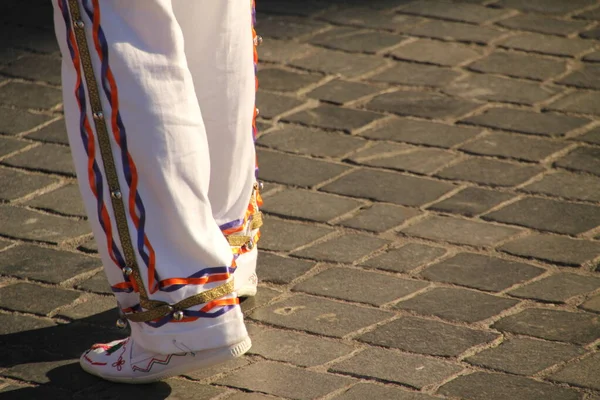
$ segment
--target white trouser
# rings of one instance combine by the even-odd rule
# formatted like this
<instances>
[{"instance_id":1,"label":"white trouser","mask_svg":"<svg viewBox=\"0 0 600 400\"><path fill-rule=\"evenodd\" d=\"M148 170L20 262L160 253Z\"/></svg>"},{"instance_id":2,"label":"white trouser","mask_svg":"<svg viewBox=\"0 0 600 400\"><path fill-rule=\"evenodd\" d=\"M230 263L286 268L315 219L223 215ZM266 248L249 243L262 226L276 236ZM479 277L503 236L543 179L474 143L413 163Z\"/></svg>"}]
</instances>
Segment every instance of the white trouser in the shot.
<instances>
[{"instance_id":1,"label":"white trouser","mask_svg":"<svg viewBox=\"0 0 600 400\"><path fill-rule=\"evenodd\" d=\"M149 299L173 304L231 280L237 262L223 232L247 229L243 226L255 180L255 163L253 119L255 115L255 69L253 53L252 6L248 0L53 0L55 14L55 30L62 54L64 109L68 134L82 195L106 274L121 308L129 312L140 310L139 288L126 272L126 249L117 226L114 200L120 198L123 204L135 259ZM131 323L133 339L144 348L163 354L220 347L238 342L247 336L236 294L229 294L218 300L185 309L185 319L178 321L168 316L155 321ZM105 123L121 193L111 192L99 141L98 122ZM88 87L84 58L78 33L83 30L97 88ZM101 103L102 113L92 113L94 90ZM74 20L74 4L79 6L80 17Z\"/></svg>"}]
</instances>

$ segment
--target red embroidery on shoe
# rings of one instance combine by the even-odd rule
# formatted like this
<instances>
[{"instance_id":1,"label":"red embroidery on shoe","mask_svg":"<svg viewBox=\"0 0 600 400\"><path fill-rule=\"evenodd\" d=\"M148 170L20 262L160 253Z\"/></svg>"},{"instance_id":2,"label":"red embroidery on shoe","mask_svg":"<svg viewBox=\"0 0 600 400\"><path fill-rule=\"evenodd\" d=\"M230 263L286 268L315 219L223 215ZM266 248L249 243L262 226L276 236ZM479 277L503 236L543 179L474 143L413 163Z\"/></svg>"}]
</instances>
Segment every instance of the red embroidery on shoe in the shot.
<instances>
[{"instance_id":1,"label":"red embroidery on shoe","mask_svg":"<svg viewBox=\"0 0 600 400\"><path fill-rule=\"evenodd\" d=\"M84 357L84 359L92 365L104 366L108 364L104 362L96 362L89 358L87 355L89 352L89 351L85 353L83 357Z\"/></svg>"}]
</instances>

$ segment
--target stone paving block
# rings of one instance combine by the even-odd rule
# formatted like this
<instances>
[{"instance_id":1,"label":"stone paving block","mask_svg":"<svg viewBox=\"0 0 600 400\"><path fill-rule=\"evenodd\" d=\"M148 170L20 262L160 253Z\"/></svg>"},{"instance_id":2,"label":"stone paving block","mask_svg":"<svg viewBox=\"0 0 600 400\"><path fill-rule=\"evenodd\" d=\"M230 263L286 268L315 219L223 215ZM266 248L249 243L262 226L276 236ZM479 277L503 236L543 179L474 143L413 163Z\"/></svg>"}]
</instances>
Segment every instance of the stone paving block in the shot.
<instances>
[{"instance_id":1,"label":"stone paving block","mask_svg":"<svg viewBox=\"0 0 600 400\"><path fill-rule=\"evenodd\" d=\"M489 318L501 312L518 304L518 300L504 298L469 290L454 288L436 288L396 304L395 308L406 310L410 310L425 315L434 315L449 320L461 321L470 323L475 322Z\"/></svg>"},{"instance_id":2,"label":"stone paving block","mask_svg":"<svg viewBox=\"0 0 600 400\"><path fill-rule=\"evenodd\" d=\"M478 108L479 104L466 100L431 92L409 91L397 91L397 92L382 94L377 96L367 104L367 108L374 110L391 112L399 115L412 116L427 118L457 118Z\"/></svg>"},{"instance_id":3,"label":"stone paving block","mask_svg":"<svg viewBox=\"0 0 600 400\"><path fill-rule=\"evenodd\" d=\"M344 130L350 132L369 124L378 119L383 118L382 114L366 111L340 107L329 105L321 105L316 108L301 111L297 113L282 118L287 121L324 128Z\"/></svg>"},{"instance_id":4,"label":"stone paving block","mask_svg":"<svg viewBox=\"0 0 600 400\"><path fill-rule=\"evenodd\" d=\"M453 185L446 183L425 178L421 178L381 171L365 170L357 170L338 179L328 184L322 188L323 191L356 197L367 198L379 201L388 202L401 205L414 206L418 206L433 201L453 189Z\"/></svg>"},{"instance_id":5,"label":"stone paving block","mask_svg":"<svg viewBox=\"0 0 600 400\"><path fill-rule=\"evenodd\" d=\"M382 50L396 45L407 39L399 35L380 31L363 31L350 27L336 27L316 35L309 39L310 43L323 46L329 48L353 52L370 53L374 54Z\"/></svg>"},{"instance_id":6,"label":"stone paving block","mask_svg":"<svg viewBox=\"0 0 600 400\"><path fill-rule=\"evenodd\" d=\"M573 57L594 47L594 42L582 39L572 39L534 33L522 33L500 41L498 45L502 47L544 54Z\"/></svg>"},{"instance_id":7,"label":"stone paving block","mask_svg":"<svg viewBox=\"0 0 600 400\"><path fill-rule=\"evenodd\" d=\"M549 113L539 113L523 110L503 108L492 108L486 110L481 114L469 117L461 121L469 124L530 134L548 136L561 136L572 130L579 128L587 124L589 120L581 118Z\"/></svg>"},{"instance_id":8,"label":"stone paving block","mask_svg":"<svg viewBox=\"0 0 600 400\"><path fill-rule=\"evenodd\" d=\"M320 18L339 24L386 30L397 31L410 26L416 25L424 21L422 18L407 15L383 13L377 13L365 7L352 7L333 10L321 15Z\"/></svg>"},{"instance_id":9,"label":"stone paving block","mask_svg":"<svg viewBox=\"0 0 600 400\"><path fill-rule=\"evenodd\" d=\"M430 216L430 217L400 231L406 234L433 240L438 240L447 241L453 243L475 246L491 246L496 243L507 239L521 232L521 230L509 227L494 225L478 221L462 219L450 217Z\"/></svg>"},{"instance_id":10,"label":"stone paving block","mask_svg":"<svg viewBox=\"0 0 600 400\"><path fill-rule=\"evenodd\" d=\"M380 306L423 289L428 286L426 282L404 279L372 272L343 268L330 268L294 286L293 291L302 291L311 294L351 301L371 304Z\"/></svg>"},{"instance_id":11,"label":"stone paving block","mask_svg":"<svg viewBox=\"0 0 600 400\"><path fill-rule=\"evenodd\" d=\"M387 61L382 58L371 55L357 54L353 54L332 50L320 48L315 48L310 54L304 57L289 61L291 65L309 70L318 71L330 74L339 74L345 77L354 77L359 76L378 68L386 65Z\"/></svg>"},{"instance_id":12,"label":"stone paving block","mask_svg":"<svg viewBox=\"0 0 600 400\"><path fill-rule=\"evenodd\" d=\"M341 337L358 330L390 318L393 314L389 312L342 303L320 298L313 297L297 294L269 306L259 308L250 314L251 319L272 325L285 328L305 331L327 336Z\"/></svg>"},{"instance_id":13,"label":"stone paving block","mask_svg":"<svg viewBox=\"0 0 600 400\"><path fill-rule=\"evenodd\" d=\"M44 81L56 85L61 85L61 62L59 57L41 55L33 54L29 55L26 55L16 60L0 70L0 73L4 73L16 77L37 81Z\"/></svg>"},{"instance_id":14,"label":"stone paving block","mask_svg":"<svg viewBox=\"0 0 600 400\"><path fill-rule=\"evenodd\" d=\"M259 90L257 94L256 103L260 110L261 117L266 118L273 118L281 114L289 111L303 104L304 103L296 98L273 93L262 91L264 90Z\"/></svg>"},{"instance_id":15,"label":"stone paving block","mask_svg":"<svg viewBox=\"0 0 600 400\"><path fill-rule=\"evenodd\" d=\"M581 312L577 313L555 310L530 308L523 311L515 315L505 317L494 323L493 328L506 332L531 336L553 341L567 342L584 345L600 338L600 316L593 314Z\"/></svg>"},{"instance_id":16,"label":"stone paving block","mask_svg":"<svg viewBox=\"0 0 600 400\"><path fill-rule=\"evenodd\" d=\"M36 114L24 110L5 108L0 108L0 133L12 135L30 130L41 124L46 122L51 119L50 115Z\"/></svg>"},{"instance_id":17,"label":"stone paving block","mask_svg":"<svg viewBox=\"0 0 600 400\"><path fill-rule=\"evenodd\" d=\"M488 135L480 137L460 147L461 150L471 153L493 156L497 156L513 158L531 161L539 161L567 147L567 143L520 135L516 135L500 132L495 132Z\"/></svg>"},{"instance_id":18,"label":"stone paving block","mask_svg":"<svg viewBox=\"0 0 600 400\"><path fill-rule=\"evenodd\" d=\"M587 26L587 23L580 21L551 18L534 14L522 14L497 22L497 24L504 27L527 31L565 36L579 31Z\"/></svg>"},{"instance_id":19,"label":"stone paving block","mask_svg":"<svg viewBox=\"0 0 600 400\"><path fill-rule=\"evenodd\" d=\"M533 12L538 13L563 15L561 14L569 13L597 4L596 0L577 0L566 2L559 0L531 0L525 3L518 0L501 0L497 5L508 8L512 8L528 12Z\"/></svg>"},{"instance_id":20,"label":"stone paving block","mask_svg":"<svg viewBox=\"0 0 600 400\"><path fill-rule=\"evenodd\" d=\"M322 182L333 178L350 169L349 167L339 164L313 159L259 149L257 152L260 162L259 179L281 183L306 187L316 185Z\"/></svg>"},{"instance_id":21,"label":"stone paving block","mask_svg":"<svg viewBox=\"0 0 600 400\"><path fill-rule=\"evenodd\" d=\"M325 23L306 18L294 16L283 16L263 15L257 19L255 28L260 35L264 37L271 38L294 39L300 36L310 35L319 32L328 26Z\"/></svg>"},{"instance_id":22,"label":"stone paving block","mask_svg":"<svg viewBox=\"0 0 600 400\"><path fill-rule=\"evenodd\" d=\"M436 400L436 398L430 396L419 392L411 392L394 387L363 383L359 383L351 388L347 391L333 398L336 400L363 400L369 398L376 399L399 400Z\"/></svg>"},{"instance_id":23,"label":"stone paving block","mask_svg":"<svg viewBox=\"0 0 600 400\"><path fill-rule=\"evenodd\" d=\"M469 375L461 376L454 380L446 384L439 389L439 393L443 395L464 399L473 400L511 400L515 399L530 400L536 400L540 399L549 400L581 400L581 394L572 389L549 384L522 377L508 375L484 373L485 372L476 372Z\"/></svg>"},{"instance_id":24,"label":"stone paving block","mask_svg":"<svg viewBox=\"0 0 600 400\"><path fill-rule=\"evenodd\" d=\"M498 160L479 158L470 158L439 171L436 175L443 178L455 180L463 180L491 186L514 186L524 182L544 171L543 167L524 164L512 163Z\"/></svg>"},{"instance_id":25,"label":"stone paving block","mask_svg":"<svg viewBox=\"0 0 600 400\"><path fill-rule=\"evenodd\" d=\"M429 263L442 256L446 253L445 249L426 245L418 243L409 243L399 248L390 250L376 257L369 259L359 264L364 267L373 268L397 272L406 272L414 269L422 265Z\"/></svg>"},{"instance_id":26,"label":"stone paving block","mask_svg":"<svg viewBox=\"0 0 600 400\"><path fill-rule=\"evenodd\" d=\"M539 259L555 263L572 266L578 266L599 256L600 256L600 243L586 240L573 239L567 237L542 234L534 234L534 235L516 239L501 246L500 250L515 255Z\"/></svg>"},{"instance_id":27,"label":"stone paving block","mask_svg":"<svg viewBox=\"0 0 600 400\"><path fill-rule=\"evenodd\" d=\"M227 400L271 400L275 399L273 397L260 394L251 392L240 392L236 393L232 396L228 397Z\"/></svg>"},{"instance_id":28,"label":"stone paving block","mask_svg":"<svg viewBox=\"0 0 600 400\"><path fill-rule=\"evenodd\" d=\"M80 245L77 249L86 253L98 253L98 248L97 243L93 238L89 240Z\"/></svg>"},{"instance_id":29,"label":"stone paving block","mask_svg":"<svg viewBox=\"0 0 600 400\"><path fill-rule=\"evenodd\" d=\"M280 291L266 287L260 287L260 288L255 296L246 298L241 301L241 309L245 316L249 315L256 308L264 306L269 303L274 299L282 294Z\"/></svg>"},{"instance_id":30,"label":"stone paving block","mask_svg":"<svg viewBox=\"0 0 600 400\"><path fill-rule=\"evenodd\" d=\"M10 138L8 137L4 137L0 136L0 157L3 157L20 150L30 145L30 143L17 139Z\"/></svg>"},{"instance_id":31,"label":"stone paving block","mask_svg":"<svg viewBox=\"0 0 600 400\"><path fill-rule=\"evenodd\" d=\"M558 171L554 174L546 175L539 181L534 182L520 189L527 192L542 193L549 195L579 200L594 201L596 202L600 201L600 178L587 175L574 174L567 172Z\"/></svg>"},{"instance_id":32,"label":"stone paving block","mask_svg":"<svg viewBox=\"0 0 600 400\"><path fill-rule=\"evenodd\" d=\"M325 131L317 128L297 125L285 125L282 129L276 130L261 136L257 143L261 145L284 151L321 157L339 157L359 149L364 146L367 142L358 138L343 133Z\"/></svg>"},{"instance_id":33,"label":"stone paving block","mask_svg":"<svg viewBox=\"0 0 600 400\"><path fill-rule=\"evenodd\" d=\"M44 315L48 314L57 308L71 303L80 297L80 293L73 291L56 288L43 287L28 283L16 283L0 288L0 307L11 310L26 312Z\"/></svg>"},{"instance_id":34,"label":"stone paving block","mask_svg":"<svg viewBox=\"0 0 600 400\"><path fill-rule=\"evenodd\" d=\"M0 104L28 109L48 109L57 105L61 102L62 98L61 90L32 83L10 82L0 88Z\"/></svg>"},{"instance_id":35,"label":"stone paving block","mask_svg":"<svg viewBox=\"0 0 600 400\"><path fill-rule=\"evenodd\" d=\"M575 15L574 18L580 19L593 20L600 20L600 8L594 8L594 9L586 11L581 12Z\"/></svg>"},{"instance_id":36,"label":"stone paving block","mask_svg":"<svg viewBox=\"0 0 600 400\"><path fill-rule=\"evenodd\" d=\"M330 81L308 93L307 96L313 98L335 103L342 104L355 100L362 97L374 94L380 91L381 89L377 87L358 82L347 81L339 79Z\"/></svg>"},{"instance_id":37,"label":"stone paving block","mask_svg":"<svg viewBox=\"0 0 600 400\"><path fill-rule=\"evenodd\" d=\"M260 48L259 56L261 61L273 62L276 63L288 63L294 59L303 57L313 53L316 49L315 47L300 43L284 40L274 40L270 39L264 41Z\"/></svg>"},{"instance_id":38,"label":"stone paving block","mask_svg":"<svg viewBox=\"0 0 600 400\"><path fill-rule=\"evenodd\" d=\"M507 341L503 342L500 346L485 350L467 358L466 361L472 364L519 375L532 375L555 364L561 363L584 354L585 350L578 346L567 344L516 337Z\"/></svg>"},{"instance_id":39,"label":"stone paving block","mask_svg":"<svg viewBox=\"0 0 600 400\"><path fill-rule=\"evenodd\" d=\"M351 199L332 195L320 192L316 192L299 189L288 189L272 195L262 208L265 212L281 215L288 217L298 218L322 222L326 222L332 219L347 213L360 207L364 203Z\"/></svg>"},{"instance_id":40,"label":"stone paving block","mask_svg":"<svg viewBox=\"0 0 600 400\"><path fill-rule=\"evenodd\" d=\"M389 241L370 236L355 234L346 234L346 235L328 240L328 241L316 244L293 253L292 255L305 258L314 259L320 261L328 261L338 263L352 263L389 244Z\"/></svg>"},{"instance_id":41,"label":"stone paving block","mask_svg":"<svg viewBox=\"0 0 600 400\"><path fill-rule=\"evenodd\" d=\"M262 238L261 236L260 247L268 250L281 251L291 251L296 248L307 244L323 237L334 231L329 227L308 225L285 220L276 219L269 216L261 228Z\"/></svg>"},{"instance_id":42,"label":"stone paving block","mask_svg":"<svg viewBox=\"0 0 600 400\"><path fill-rule=\"evenodd\" d=\"M524 198L501 209L486 215L482 218L500 222L524 226L541 230L549 231L558 233L575 235L589 230L594 228L600 224L600 207L584 204L569 203L565 202L540 198Z\"/></svg>"},{"instance_id":43,"label":"stone paving block","mask_svg":"<svg viewBox=\"0 0 600 400\"><path fill-rule=\"evenodd\" d=\"M472 74L462 79L454 81L444 88L444 92L453 95L482 100L512 103L530 105L546 100L558 93L560 89L555 88L548 86L541 86L537 83L526 81L494 76L485 74Z\"/></svg>"},{"instance_id":44,"label":"stone paving block","mask_svg":"<svg viewBox=\"0 0 600 400\"><path fill-rule=\"evenodd\" d=\"M361 352L353 357L333 365L328 371L359 377L369 377L384 381L397 383L410 386L419 389L425 386L439 383L463 370L461 366L438 360L417 355L398 353L390 350L375 348L371 348Z\"/></svg>"},{"instance_id":45,"label":"stone paving block","mask_svg":"<svg viewBox=\"0 0 600 400\"><path fill-rule=\"evenodd\" d=\"M1 251L12 245L12 242L6 240L0 239L0 251Z\"/></svg>"},{"instance_id":46,"label":"stone paving block","mask_svg":"<svg viewBox=\"0 0 600 400\"><path fill-rule=\"evenodd\" d=\"M70 252L51 249L32 245L23 244L14 247L3 252L0 258L0 274L28 279L32 279L52 283L60 283L82 273L90 271L101 266L100 260L96 258Z\"/></svg>"},{"instance_id":47,"label":"stone paving block","mask_svg":"<svg viewBox=\"0 0 600 400\"><path fill-rule=\"evenodd\" d=\"M261 88L266 90L281 91L297 91L307 86L315 84L322 79L322 76L316 74L302 73L276 68L259 69L258 75L259 83Z\"/></svg>"},{"instance_id":48,"label":"stone paving block","mask_svg":"<svg viewBox=\"0 0 600 400\"><path fill-rule=\"evenodd\" d=\"M582 295L594 291L600 287L600 277L595 277L579 275L567 273L560 273L526 285L510 291L509 294L513 296L551 302L563 302L572 297Z\"/></svg>"},{"instance_id":49,"label":"stone paving block","mask_svg":"<svg viewBox=\"0 0 600 400\"><path fill-rule=\"evenodd\" d=\"M3 160L2 162L7 165L29 169L61 174L71 176L75 176L75 171L70 150L69 148L52 144L43 144Z\"/></svg>"},{"instance_id":50,"label":"stone paving block","mask_svg":"<svg viewBox=\"0 0 600 400\"><path fill-rule=\"evenodd\" d=\"M20 399L41 398L49 400L59 400L71 397L71 392L61 389L45 386L25 386L9 385L0 389L0 393L4 393L7 399L13 399L17 400Z\"/></svg>"},{"instance_id":51,"label":"stone paving block","mask_svg":"<svg viewBox=\"0 0 600 400\"><path fill-rule=\"evenodd\" d=\"M554 110L578 113L600 115L600 93L596 91L576 91L565 96L553 102L545 108L550 110Z\"/></svg>"},{"instance_id":52,"label":"stone paving block","mask_svg":"<svg viewBox=\"0 0 600 400\"><path fill-rule=\"evenodd\" d=\"M27 202L27 205L32 207L56 212L67 215L71 215L84 217L86 215L78 185L76 184L69 184L53 191L41 195Z\"/></svg>"},{"instance_id":53,"label":"stone paving block","mask_svg":"<svg viewBox=\"0 0 600 400\"><path fill-rule=\"evenodd\" d=\"M322 4L314 0L308 0L301 5L295 3L283 4L280 1L264 0L262 6L258 11L262 13L272 14L293 15L308 17L312 16L315 12L321 12L328 8L328 4Z\"/></svg>"},{"instance_id":54,"label":"stone paving block","mask_svg":"<svg viewBox=\"0 0 600 400\"><path fill-rule=\"evenodd\" d=\"M422 215L420 211L413 209L385 204L376 203L368 208L363 209L351 218L343 220L338 224L357 229L366 230L376 232L382 232L393 228L418 215Z\"/></svg>"},{"instance_id":55,"label":"stone paving block","mask_svg":"<svg viewBox=\"0 0 600 400\"><path fill-rule=\"evenodd\" d=\"M17 207L5 206L0 206L0 235L5 235L11 237L30 240L35 240L57 244L65 240L81 236L90 233L90 227L86 221L77 221L59 217L47 215Z\"/></svg>"},{"instance_id":56,"label":"stone paving block","mask_svg":"<svg viewBox=\"0 0 600 400\"><path fill-rule=\"evenodd\" d=\"M427 208L438 211L462 214L468 216L473 216L484 212L514 197L514 195L508 193L472 187L464 189L452 196L440 202L434 204Z\"/></svg>"},{"instance_id":57,"label":"stone paving block","mask_svg":"<svg viewBox=\"0 0 600 400\"><path fill-rule=\"evenodd\" d=\"M428 17L450 20L461 22L480 23L487 21L501 18L509 13L507 10L496 9L484 7L479 5L463 3L453 3L442 1L432 1L422 2L417 1L401 9L400 12Z\"/></svg>"},{"instance_id":58,"label":"stone paving block","mask_svg":"<svg viewBox=\"0 0 600 400\"><path fill-rule=\"evenodd\" d=\"M444 40L453 40L461 42L471 42L481 44L485 44L505 34L503 31L486 26L478 26L470 24L435 20L437 21L430 21L403 29L403 33L411 35L433 38Z\"/></svg>"},{"instance_id":59,"label":"stone paving block","mask_svg":"<svg viewBox=\"0 0 600 400\"><path fill-rule=\"evenodd\" d=\"M600 295L597 295L590 298L580 305L579 307L587 311L595 312L596 313L600 313Z\"/></svg>"},{"instance_id":60,"label":"stone paving block","mask_svg":"<svg viewBox=\"0 0 600 400\"><path fill-rule=\"evenodd\" d=\"M104 326L111 326L116 320L118 315L117 306L117 300L113 297L103 296L92 294L88 294L78 301L78 303L74 307L70 307L59 311L58 315L66 317L75 320L93 317L100 314L101 318L94 318L94 322L99 323L97 324L103 323Z\"/></svg>"},{"instance_id":61,"label":"stone paving block","mask_svg":"<svg viewBox=\"0 0 600 400\"><path fill-rule=\"evenodd\" d=\"M548 377L549 379L561 382L565 382L577 386L600 390L600 383L597 378L600 372L600 357L597 353L584 359L577 363L573 363L568 365L564 368L553 374Z\"/></svg>"},{"instance_id":62,"label":"stone paving block","mask_svg":"<svg viewBox=\"0 0 600 400\"><path fill-rule=\"evenodd\" d=\"M310 367L324 364L338 358L346 355L354 351L354 347L350 345L332 340L294 332L276 329L269 329L252 324L248 326L248 330L253 342L250 354L257 354L268 359L273 360L291 363L300 366Z\"/></svg>"},{"instance_id":63,"label":"stone paving block","mask_svg":"<svg viewBox=\"0 0 600 400\"><path fill-rule=\"evenodd\" d=\"M555 59L545 58L528 54L500 51L496 51L484 58L476 61L468 65L469 69L481 72L498 74L521 78L533 79L542 81L561 74L566 70L566 63Z\"/></svg>"},{"instance_id":64,"label":"stone paving block","mask_svg":"<svg viewBox=\"0 0 600 400\"><path fill-rule=\"evenodd\" d=\"M600 89L600 65L585 65L582 69L577 70L564 77L558 81L558 83L576 87L583 88Z\"/></svg>"},{"instance_id":65,"label":"stone paving block","mask_svg":"<svg viewBox=\"0 0 600 400\"><path fill-rule=\"evenodd\" d=\"M395 57L402 60L407 60L449 66L455 66L463 63L467 61L478 57L482 54L479 48L457 43L435 41L424 39L418 39L398 48L391 53Z\"/></svg>"},{"instance_id":66,"label":"stone paving block","mask_svg":"<svg viewBox=\"0 0 600 400\"><path fill-rule=\"evenodd\" d=\"M414 151L397 155L392 155L388 157L374 158L361 162L370 166L386 168L402 171L407 171L419 174L430 174L450 163L458 159L460 156L456 154L445 150L435 149L418 149Z\"/></svg>"},{"instance_id":67,"label":"stone paving block","mask_svg":"<svg viewBox=\"0 0 600 400\"><path fill-rule=\"evenodd\" d=\"M46 29L38 29L29 23L28 26L20 25L22 26L10 26L10 34L4 33L0 43L0 47L5 47L31 50L42 53L53 53L59 51L58 45L55 37ZM25 22L30 22L32 13L37 9L33 7L29 7L27 14L21 10L16 15L22 18L26 15ZM36 8L39 10L43 10L42 15L46 21L51 23L53 17L49 17L48 10L44 8ZM16 22L13 13L12 23ZM34 4L39 7L41 3Z\"/></svg>"},{"instance_id":68,"label":"stone paving block","mask_svg":"<svg viewBox=\"0 0 600 400\"><path fill-rule=\"evenodd\" d=\"M25 136L29 139L39 140L50 143L54 143L58 144L69 145L68 139L66 131L65 122L62 118L46 126L39 130L35 131Z\"/></svg>"},{"instance_id":69,"label":"stone paving block","mask_svg":"<svg viewBox=\"0 0 600 400\"><path fill-rule=\"evenodd\" d=\"M586 55L582 58L584 61L593 62L600 62L600 51L596 51Z\"/></svg>"},{"instance_id":70,"label":"stone paving block","mask_svg":"<svg viewBox=\"0 0 600 400\"><path fill-rule=\"evenodd\" d=\"M427 279L460 285L488 291L493 291L498 292L508 288L516 284L524 282L544 273L544 269L523 263L505 260L499 258L469 253L461 253L449 259L439 262L424 270L421 275Z\"/></svg>"},{"instance_id":71,"label":"stone paving block","mask_svg":"<svg viewBox=\"0 0 600 400\"><path fill-rule=\"evenodd\" d=\"M360 335L359 340L379 346L397 348L415 353L419 353L440 356L453 357L457 356L470 348L496 339L499 335L492 332L473 329L415 317L403 317L377 328L373 331Z\"/></svg>"},{"instance_id":72,"label":"stone paving block","mask_svg":"<svg viewBox=\"0 0 600 400\"><path fill-rule=\"evenodd\" d=\"M224 376L222 375L228 374L242 367L249 365L250 361L244 357L239 357L214 366L193 371L184 374L185 377L194 380L203 380L214 377L217 375ZM252 344L254 345L254 341Z\"/></svg>"},{"instance_id":73,"label":"stone paving block","mask_svg":"<svg viewBox=\"0 0 600 400\"><path fill-rule=\"evenodd\" d=\"M248 366L216 382L218 384L236 387L247 390L263 392L292 399L307 400L318 398L350 384L353 380L333 375L314 372L308 370L271 362L261 362Z\"/></svg>"},{"instance_id":74,"label":"stone paving block","mask_svg":"<svg viewBox=\"0 0 600 400\"><path fill-rule=\"evenodd\" d=\"M404 144L390 143L381 141L383 142L370 142L368 147L365 147L349 156L346 160L350 161L357 164L363 162L373 159L404 153L417 149L416 147Z\"/></svg>"},{"instance_id":75,"label":"stone paving block","mask_svg":"<svg viewBox=\"0 0 600 400\"><path fill-rule=\"evenodd\" d=\"M600 144L600 127L598 128L592 129L584 134L580 136L578 136L572 139L575 140L582 141L594 144Z\"/></svg>"},{"instance_id":76,"label":"stone paving block","mask_svg":"<svg viewBox=\"0 0 600 400\"><path fill-rule=\"evenodd\" d=\"M26 173L16 170L4 168L0 168L0 187L2 187L0 194L0 199L9 200L13 200L24 196L28 194L58 182L56 179L43 175Z\"/></svg>"},{"instance_id":77,"label":"stone paving block","mask_svg":"<svg viewBox=\"0 0 600 400\"><path fill-rule=\"evenodd\" d=\"M0 314L0 335L8 335L17 334L21 332L39 330L57 325L52 321L48 319L41 319L23 315L13 314Z\"/></svg>"},{"instance_id":78,"label":"stone paving block","mask_svg":"<svg viewBox=\"0 0 600 400\"><path fill-rule=\"evenodd\" d=\"M431 65L397 61L389 68L366 79L371 81L413 86L422 86L441 87L449 83L460 76L460 73L448 68Z\"/></svg>"},{"instance_id":79,"label":"stone paving block","mask_svg":"<svg viewBox=\"0 0 600 400\"><path fill-rule=\"evenodd\" d=\"M257 273L260 281L272 282L278 284L288 284L311 269L315 264L314 262L284 257L269 253L259 252L257 269Z\"/></svg>"},{"instance_id":80,"label":"stone paving block","mask_svg":"<svg viewBox=\"0 0 600 400\"><path fill-rule=\"evenodd\" d=\"M383 124L360 133L360 135L372 139L388 140L442 147L448 148L463 142L475 136L481 132L481 129L466 127L460 127L425 121L414 120L402 118L396 118L388 120Z\"/></svg>"},{"instance_id":81,"label":"stone paving block","mask_svg":"<svg viewBox=\"0 0 600 400\"><path fill-rule=\"evenodd\" d=\"M579 36L583 38L589 39L593 39L597 40L600 39L600 28L593 28L580 33ZM588 24L582 21L587 27Z\"/></svg>"},{"instance_id":82,"label":"stone paving block","mask_svg":"<svg viewBox=\"0 0 600 400\"><path fill-rule=\"evenodd\" d=\"M561 167L566 168L571 170L587 172L597 175L600 175L600 149L592 147L579 147L566 155L555 162L555 165Z\"/></svg>"}]
</instances>

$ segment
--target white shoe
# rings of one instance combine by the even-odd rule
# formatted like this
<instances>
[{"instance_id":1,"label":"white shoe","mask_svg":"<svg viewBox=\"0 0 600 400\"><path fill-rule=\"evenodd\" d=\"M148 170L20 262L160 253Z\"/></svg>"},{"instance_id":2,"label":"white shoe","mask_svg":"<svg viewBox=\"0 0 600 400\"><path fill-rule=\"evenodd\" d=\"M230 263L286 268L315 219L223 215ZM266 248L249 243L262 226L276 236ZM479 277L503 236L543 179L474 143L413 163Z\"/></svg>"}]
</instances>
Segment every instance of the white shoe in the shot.
<instances>
[{"instance_id":1,"label":"white shoe","mask_svg":"<svg viewBox=\"0 0 600 400\"><path fill-rule=\"evenodd\" d=\"M132 338L128 338L111 342L106 344L97 344L83 354L80 359L80 365L86 372L109 381L133 384L140 384L154 382L172 376L179 375L196 370L209 367L239 357L248 351L251 346L251 339L248 337L236 344L219 348L199 351L195 352L191 351L180 353L163 355L146 351L136 344Z\"/></svg>"},{"instance_id":2,"label":"white shoe","mask_svg":"<svg viewBox=\"0 0 600 400\"><path fill-rule=\"evenodd\" d=\"M238 297L248 297L255 296L257 292L257 288L258 278L256 272L256 267L258 251L256 247L251 251L240 256L236 261L237 267L234 273L234 289Z\"/></svg>"}]
</instances>

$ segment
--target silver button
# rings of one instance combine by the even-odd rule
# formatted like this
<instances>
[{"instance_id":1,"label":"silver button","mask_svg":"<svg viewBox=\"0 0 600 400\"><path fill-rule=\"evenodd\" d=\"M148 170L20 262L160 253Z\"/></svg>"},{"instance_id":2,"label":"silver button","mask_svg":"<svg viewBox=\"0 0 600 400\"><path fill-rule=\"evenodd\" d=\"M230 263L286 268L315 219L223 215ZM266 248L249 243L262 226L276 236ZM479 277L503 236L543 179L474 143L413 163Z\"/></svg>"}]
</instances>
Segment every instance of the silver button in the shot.
<instances>
[{"instance_id":1,"label":"silver button","mask_svg":"<svg viewBox=\"0 0 600 400\"><path fill-rule=\"evenodd\" d=\"M259 35L258 34L254 40L254 44L255 46L259 46L263 43L263 39L262 36Z\"/></svg>"},{"instance_id":2,"label":"silver button","mask_svg":"<svg viewBox=\"0 0 600 400\"><path fill-rule=\"evenodd\" d=\"M99 120L103 119L104 117L103 113L101 112L94 112L93 115L94 119Z\"/></svg>"},{"instance_id":3,"label":"silver button","mask_svg":"<svg viewBox=\"0 0 600 400\"><path fill-rule=\"evenodd\" d=\"M176 321L180 321L184 318L184 314L183 311L177 311L173 313L173 319Z\"/></svg>"},{"instance_id":4,"label":"silver button","mask_svg":"<svg viewBox=\"0 0 600 400\"><path fill-rule=\"evenodd\" d=\"M129 267L126 267L122 269L122 271L126 276L130 276L133 272L133 269Z\"/></svg>"},{"instance_id":5,"label":"silver button","mask_svg":"<svg viewBox=\"0 0 600 400\"><path fill-rule=\"evenodd\" d=\"M260 115L260 111L259 108L256 108L255 113L256 111L256 116Z\"/></svg>"},{"instance_id":6,"label":"silver button","mask_svg":"<svg viewBox=\"0 0 600 400\"><path fill-rule=\"evenodd\" d=\"M112 191L111 194L112 197L119 200L120 199L122 198L122 193L118 190L114 190L116 191Z\"/></svg>"},{"instance_id":7,"label":"silver button","mask_svg":"<svg viewBox=\"0 0 600 400\"><path fill-rule=\"evenodd\" d=\"M264 188L264 184L261 180L261 182L258 182L258 187L260 191L261 189L261 192Z\"/></svg>"},{"instance_id":8,"label":"silver button","mask_svg":"<svg viewBox=\"0 0 600 400\"><path fill-rule=\"evenodd\" d=\"M78 28L83 28L85 25L83 21L81 20L76 20L74 23L74 25Z\"/></svg>"},{"instance_id":9,"label":"silver button","mask_svg":"<svg viewBox=\"0 0 600 400\"><path fill-rule=\"evenodd\" d=\"M245 245L248 250L252 250L254 247L254 243L251 239L250 241L245 244L247 245Z\"/></svg>"},{"instance_id":10,"label":"silver button","mask_svg":"<svg viewBox=\"0 0 600 400\"><path fill-rule=\"evenodd\" d=\"M127 322L123 319L117 319L116 323L116 327L120 329L122 329L126 328L127 324Z\"/></svg>"}]
</instances>

